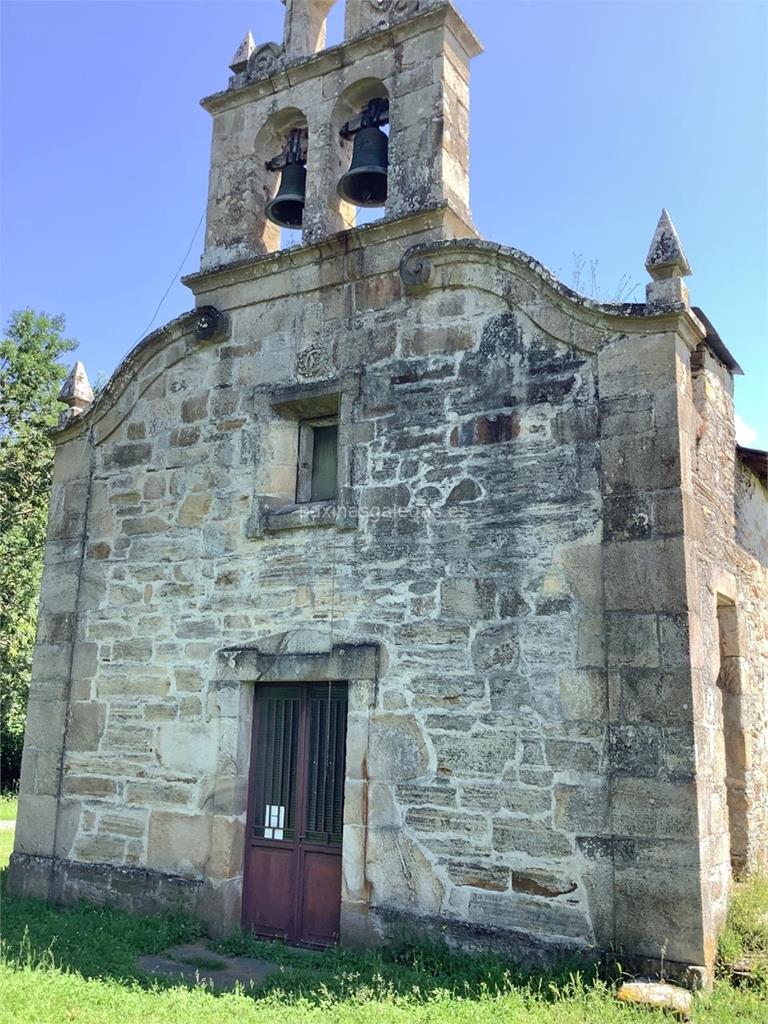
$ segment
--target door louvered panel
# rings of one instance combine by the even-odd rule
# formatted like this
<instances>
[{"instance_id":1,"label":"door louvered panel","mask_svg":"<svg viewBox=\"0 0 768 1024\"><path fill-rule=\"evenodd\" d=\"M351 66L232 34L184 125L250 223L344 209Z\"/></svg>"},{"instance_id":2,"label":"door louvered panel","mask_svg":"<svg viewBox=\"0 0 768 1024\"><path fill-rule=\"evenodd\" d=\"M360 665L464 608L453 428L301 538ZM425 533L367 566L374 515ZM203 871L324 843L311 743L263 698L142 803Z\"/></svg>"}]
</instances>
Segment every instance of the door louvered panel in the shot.
<instances>
[{"instance_id":1,"label":"door louvered panel","mask_svg":"<svg viewBox=\"0 0 768 1024\"><path fill-rule=\"evenodd\" d=\"M266 689L257 699L257 729L254 739L257 762L254 781L255 796L252 827L254 836L276 840L295 840L297 833L297 761L299 750L299 731L302 697L301 687Z\"/></svg>"},{"instance_id":2,"label":"door louvered panel","mask_svg":"<svg viewBox=\"0 0 768 1024\"><path fill-rule=\"evenodd\" d=\"M328 694L317 689L311 696L309 707L309 733L306 836L310 841L331 844L341 844L342 836L347 700L346 689L334 688Z\"/></svg>"}]
</instances>

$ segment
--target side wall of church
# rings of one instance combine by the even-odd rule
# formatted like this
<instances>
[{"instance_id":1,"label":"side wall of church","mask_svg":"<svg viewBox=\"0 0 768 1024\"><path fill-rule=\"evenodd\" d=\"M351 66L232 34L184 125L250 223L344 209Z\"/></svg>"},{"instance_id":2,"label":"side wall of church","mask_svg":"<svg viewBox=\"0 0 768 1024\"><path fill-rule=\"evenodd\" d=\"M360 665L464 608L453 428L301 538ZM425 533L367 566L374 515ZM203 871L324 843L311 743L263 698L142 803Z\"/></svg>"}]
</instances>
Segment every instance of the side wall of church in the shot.
<instances>
[{"instance_id":1,"label":"side wall of church","mask_svg":"<svg viewBox=\"0 0 768 1024\"><path fill-rule=\"evenodd\" d=\"M745 619L743 656L747 662L745 688L747 694L745 715L750 757L747 812L748 818L748 870L768 874L768 490L748 468L738 462L736 478L736 544L735 551L737 576L741 583Z\"/></svg>"},{"instance_id":2,"label":"side wall of church","mask_svg":"<svg viewBox=\"0 0 768 1024\"><path fill-rule=\"evenodd\" d=\"M768 776L768 630L768 568L759 537L761 516L763 537L768 509L764 487L736 458L732 376L708 350L700 349L692 358L691 419L683 440L691 497L687 527L691 605L691 648L693 661L697 775L699 789L702 868L705 903L711 917L709 932L713 937L725 917L731 878L746 871L764 869L768 855L765 781Z\"/></svg>"}]
</instances>

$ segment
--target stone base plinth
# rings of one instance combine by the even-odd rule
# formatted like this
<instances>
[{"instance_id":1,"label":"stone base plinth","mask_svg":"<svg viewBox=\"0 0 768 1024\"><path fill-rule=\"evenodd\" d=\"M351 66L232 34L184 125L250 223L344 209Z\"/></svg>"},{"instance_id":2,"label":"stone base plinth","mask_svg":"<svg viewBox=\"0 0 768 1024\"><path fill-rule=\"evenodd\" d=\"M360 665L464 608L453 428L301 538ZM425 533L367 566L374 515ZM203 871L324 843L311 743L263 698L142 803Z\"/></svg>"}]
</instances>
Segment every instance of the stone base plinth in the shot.
<instances>
[{"instance_id":1,"label":"stone base plinth","mask_svg":"<svg viewBox=\"0 0 768 1024\"><path fill-rule=\"evenodd\" d=\"M518 930L483 924L458 921L436 915L422 916L406 910L371 906L368 916L371 930L375 930L381 943L400 941L404 938L429 939L446 944L451 948L468 952L489 953L508 959L518 965L533 971L556 968L566 963L574 968L598 967L603 974L617 977L626 975L667 978L692 990L711 989L714 970L705 966L635 955L629 951L618 953L562 938L548 938Z\"/></svg>"},{"instance_id":2,"label":"stone base plinth","mask_svg":"<svg viewBox=\"0 0 768 1024\"><path fill-rule=\"evenodd\" d=\"M47 900L54 903L71 904L81 901L120 908L138 914L160 913L172 910L199 917L204 882L142 868L119 866L103 863L85 863L20 853L11 854L6 890L9 894Z\"/></svg>"}]
</instances>

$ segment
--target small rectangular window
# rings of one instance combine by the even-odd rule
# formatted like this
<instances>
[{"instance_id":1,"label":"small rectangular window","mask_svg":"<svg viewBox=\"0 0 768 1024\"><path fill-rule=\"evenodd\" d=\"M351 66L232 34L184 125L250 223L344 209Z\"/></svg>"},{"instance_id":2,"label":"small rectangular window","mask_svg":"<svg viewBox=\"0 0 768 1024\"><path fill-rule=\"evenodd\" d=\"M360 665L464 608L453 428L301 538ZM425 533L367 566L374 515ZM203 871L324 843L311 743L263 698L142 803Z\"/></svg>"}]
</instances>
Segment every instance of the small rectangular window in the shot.
<instances>
[{"instance_id":1,"label":"small rectangular window","mask_svg":"<svg viewBox=\"0 0 768 1024\"><path fill-rule=\"evenodd\" d=\"M326 418L321 420L301 422L299 430L299 453L297 483L297 502L333 500L337 493L338 447L338 420L334 418Z\"/></svg>"},{"instance_id":2,"label":"small rectangular window","mask_svg":"<svg viewBox=\"0 0 768 1024\"><path fill-rule=\"evenodd\" d=\"M334 498L336 493L338 435L338 424L315 427L313 433L314 437L311 494L312 500L325 500Z\"/></svg>"}]
</instances>

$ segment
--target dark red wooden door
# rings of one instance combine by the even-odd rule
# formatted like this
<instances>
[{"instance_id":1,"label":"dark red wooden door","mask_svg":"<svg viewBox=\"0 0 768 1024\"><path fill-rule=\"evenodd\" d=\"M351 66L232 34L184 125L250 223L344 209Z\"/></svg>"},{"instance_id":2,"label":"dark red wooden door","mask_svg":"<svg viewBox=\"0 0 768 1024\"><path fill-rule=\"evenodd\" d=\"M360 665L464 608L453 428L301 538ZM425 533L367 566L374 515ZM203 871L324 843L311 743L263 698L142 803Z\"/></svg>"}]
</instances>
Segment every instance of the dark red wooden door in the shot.
<instances>
[{"instance_id":1,"label":"dark red wooden door","mask_svg":"<svg viewBox=\"0 0 768 1024\"><path fill-rule=\"evenodd\" d=\"M341 850L345 767L347 688L339 682L295 685L265 685L257 688L254 706L249 803L246 837L243 902L243 925L258 935L303 945L324 946L338 942L341 887Z\"/></svg>"}]
</instances>

